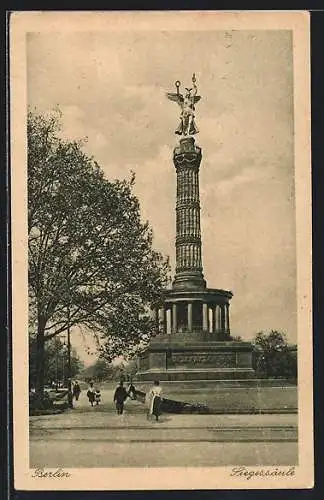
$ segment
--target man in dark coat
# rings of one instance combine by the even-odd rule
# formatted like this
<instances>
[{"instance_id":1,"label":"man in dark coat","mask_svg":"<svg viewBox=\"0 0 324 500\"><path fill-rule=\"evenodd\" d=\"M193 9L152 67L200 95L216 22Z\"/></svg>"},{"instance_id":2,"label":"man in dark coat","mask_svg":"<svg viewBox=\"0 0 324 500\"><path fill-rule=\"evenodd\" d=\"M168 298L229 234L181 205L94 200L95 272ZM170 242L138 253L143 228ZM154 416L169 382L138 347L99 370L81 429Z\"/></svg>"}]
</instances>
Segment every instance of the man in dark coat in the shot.
<instances>
[{"instance_id":1,"label":"man in dark coat","mask_svg":"<svg viewBox=\"0 0 324 500\"><path fill-rule=\"evenodd\" d=\"M116 406L117 412L117 414L123 414L125 400L127 399L128 395L127 391L126 390L123 385L123 381L120 381L120 383L118 387L117 387L115 391L113 400Z\"/></svg>"},{"instance_id":2,"label":"man in dark coat","mask_svg":"<svg viewBox=\"0 0 324 500\"><path fill-rule=\"evenodd\" d=\"M81 391L80 385L79 385L78 381L75 381L75 382L73 386L73 396L76 400L77 401L78 401Z\"/></svg>"}]
</instances>

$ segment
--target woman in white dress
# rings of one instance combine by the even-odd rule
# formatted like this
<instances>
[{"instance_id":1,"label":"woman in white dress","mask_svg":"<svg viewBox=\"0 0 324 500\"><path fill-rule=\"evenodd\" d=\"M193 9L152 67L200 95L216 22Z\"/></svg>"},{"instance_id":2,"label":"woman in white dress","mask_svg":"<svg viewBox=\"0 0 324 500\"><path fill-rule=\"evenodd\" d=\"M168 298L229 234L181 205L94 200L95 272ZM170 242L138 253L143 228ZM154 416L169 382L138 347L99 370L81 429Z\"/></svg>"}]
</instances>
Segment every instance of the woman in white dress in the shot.
<instances>
[{"instance_id":1,"label":"woman in white dress","mask_svg":"<svg viewBox=\"0 0 324 500\"><path fill-rule=\"evenodd\" d=\"M162 389L160 385L158 380L155 380L153 385L148 394L148 418L150 418L152 414L153 415L155 416L157 422L161 413L161 405L162 399L161 397L162 393Z\"/></svg>"}]
</instances>

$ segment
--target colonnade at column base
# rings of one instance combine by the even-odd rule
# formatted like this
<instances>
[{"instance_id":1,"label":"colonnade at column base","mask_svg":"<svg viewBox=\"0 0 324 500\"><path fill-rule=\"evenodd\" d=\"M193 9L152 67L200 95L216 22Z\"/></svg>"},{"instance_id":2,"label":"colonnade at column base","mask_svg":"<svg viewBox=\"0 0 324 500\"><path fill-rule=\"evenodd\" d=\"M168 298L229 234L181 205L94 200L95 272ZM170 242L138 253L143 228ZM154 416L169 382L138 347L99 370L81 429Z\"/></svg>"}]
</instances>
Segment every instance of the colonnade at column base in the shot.
<instances>
[{"instance_id":1,"label":"colonnade at column base","mask_svg":"<svg viewBox=\"0 0 324 500\"><path fill-rule=\"evenodd\" d=\"M207 335L206 340L208 340L208 333L219 340L225 340L230 337L230 324L229 303L232 296L232 292L220 289L215 289L191 287L178 289L174 286L172 290L165 290L162 303L156 305L155 311L156 333L162 334L169 334L175 336L182 334L191 334L203 333Z\"/></svg>"},{"instance_id":2,"label":"colonnade at column base","mask_svg":"<svg viewBox=\"0 0 324 500\"><path fill-rule=\"evenodd\" d=\"M162 303L156 305L155 312L156 330L146 351L138 357L138 372L136 377L138 381L152 381L156 379L163 381L171 381L238 380L250 379L254 377L254 371L252 367L252 345L248 342L233 341L230 335L230 325L229 304L233 294L229 291L220 289L200 288L184 288L178 289L174 287L170 290L165 290Z\"/></svg>"}]
</instances>

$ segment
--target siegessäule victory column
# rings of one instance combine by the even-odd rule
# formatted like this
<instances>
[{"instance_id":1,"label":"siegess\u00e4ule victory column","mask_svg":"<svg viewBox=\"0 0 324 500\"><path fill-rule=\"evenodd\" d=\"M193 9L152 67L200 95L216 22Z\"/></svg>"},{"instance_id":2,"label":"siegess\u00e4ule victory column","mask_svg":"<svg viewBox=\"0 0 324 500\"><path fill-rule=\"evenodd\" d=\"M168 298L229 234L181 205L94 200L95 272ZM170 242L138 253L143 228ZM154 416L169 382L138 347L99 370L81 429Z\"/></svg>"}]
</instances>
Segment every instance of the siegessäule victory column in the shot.
<instances>
[{"instance_id":1,"label":"siegess\u00e4ule victory column","mask_svg":"<svg viewBox=\"0 0 324 500\"><path fill-rule=\"evenodd\" d=\"M139 372L137 377L139 381L151 381L157 378L164 382L168 381L194 384L196 380L197 385L223 379L250 379L254 377L252 366L252 345L248 342L234 342L230 335L230 322L229 307L232 292L220 289L208 288L203 274L200 217L199 172L202 156L201 148L196 145L194 137L198 130L195 120L195 105L201 98L198 94L195 74L192 78L192 87L184 89L183 95L180 91L181 82L175 82L176 92L166 94L168 99L177 103L181 110L179 127L174 132L181 137L178 146L174 148L173 160L177 178L176 201L176 267L172 288L164 291L163 301L155 307L156 331L147 350L139 359Z\"/></svg>"}]
</instances>

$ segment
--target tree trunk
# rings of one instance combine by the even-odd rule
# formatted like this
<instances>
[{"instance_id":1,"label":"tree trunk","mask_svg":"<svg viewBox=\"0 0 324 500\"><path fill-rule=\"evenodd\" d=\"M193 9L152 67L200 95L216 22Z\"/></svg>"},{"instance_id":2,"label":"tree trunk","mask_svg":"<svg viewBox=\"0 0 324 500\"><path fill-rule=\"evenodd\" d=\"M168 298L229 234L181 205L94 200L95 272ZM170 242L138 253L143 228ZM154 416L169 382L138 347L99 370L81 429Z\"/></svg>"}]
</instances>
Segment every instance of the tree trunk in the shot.
<instances>
[{"instance_id":1,"label":"tree trunk","mask_svg":"<svg viewBox=\"0 0 324 500\"><path fill-rule=\"evenodd\" d=\"M44 380L45 358L45 329L46 323L45 319L41 316L39 316L38 319L37 340L36 345L37 345L36 350L36 371L37 375L36 382L36 391L39 393L43 393L44 389Z\"/></svg>"}]
</instances>

